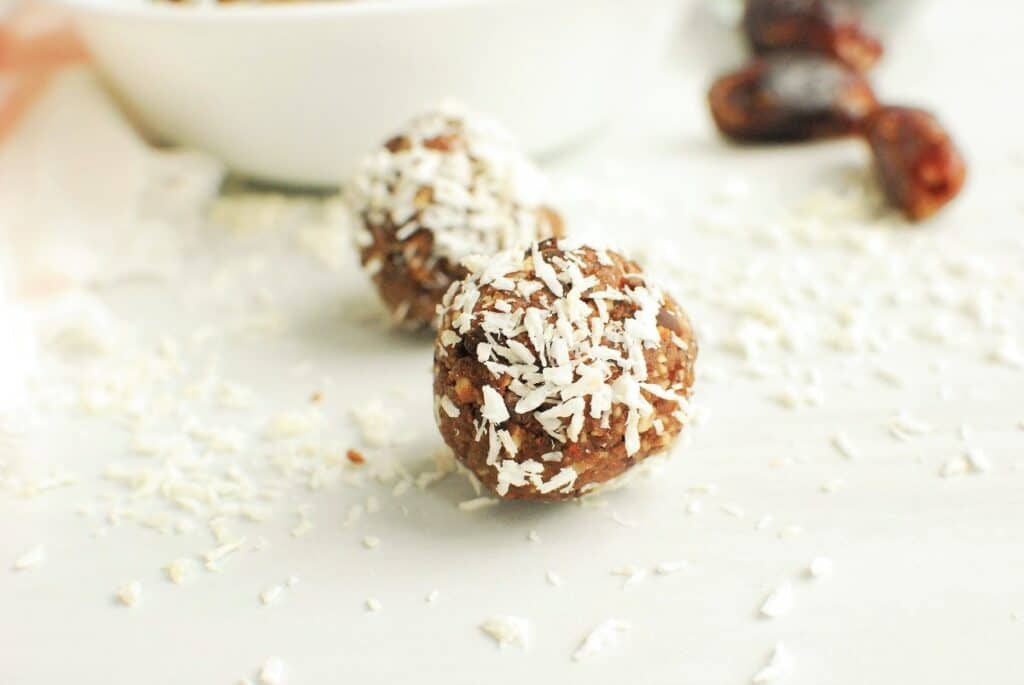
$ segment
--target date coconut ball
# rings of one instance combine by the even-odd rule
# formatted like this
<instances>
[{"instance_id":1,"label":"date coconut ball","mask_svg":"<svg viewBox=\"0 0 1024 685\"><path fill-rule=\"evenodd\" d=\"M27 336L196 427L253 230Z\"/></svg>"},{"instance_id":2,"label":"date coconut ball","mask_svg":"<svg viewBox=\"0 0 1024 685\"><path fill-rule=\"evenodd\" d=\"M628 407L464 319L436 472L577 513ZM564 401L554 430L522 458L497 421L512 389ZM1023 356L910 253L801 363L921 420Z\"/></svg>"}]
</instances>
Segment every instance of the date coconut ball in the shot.
<instances>
[{"instance_id":1,"label":"date coconut ball","mask_svg":"<svg viewBox=\"0 0 1024 685\"><path fill-rule=\"evenodd\" d=\"M549 239L525 250L508 250L494 257L466 259L468 275L449 289L440 307L434 353L435 415L441 434L458 459L498 496L508 499L558 500L579 496L616 477L645 458L669 448L685 424L698 347L690 323L674 299L649 282L639 266L613 252Z\"/></svg>"},{"instance_id":2,"label":"date coconut ball","mask_svg":"<svg viewBox=\"0 0 1024 685\"><path fill-rule=\"evenodd\" d=\"M493 121L449 104L416 117L408 126L363 160L344 189L343 198L357 220L356 242L363 267L372 279L395 321L415 328L432 324L437 307L451 283L467 274L459 261L470 255L491 255L503 249L562 234L560 216L544 205L547 184L544 176L521 151L508 133Z\"/></svg>"}]
</instances>

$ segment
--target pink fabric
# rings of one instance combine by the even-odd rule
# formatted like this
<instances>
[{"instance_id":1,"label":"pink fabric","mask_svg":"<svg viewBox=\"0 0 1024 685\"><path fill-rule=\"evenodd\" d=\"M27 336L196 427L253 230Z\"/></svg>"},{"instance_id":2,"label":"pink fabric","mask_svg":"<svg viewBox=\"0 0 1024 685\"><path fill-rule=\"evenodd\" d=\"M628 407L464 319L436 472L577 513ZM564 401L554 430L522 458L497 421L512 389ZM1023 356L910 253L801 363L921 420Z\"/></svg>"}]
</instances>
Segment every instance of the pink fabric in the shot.
<instances>
[{"instance_id":1,"label":"pink fabric","mask_svg":"<svg viewBox=\"0 0 1024 685\"><path fill-rule=\"evenodd\" d=\"M58 9L30 2L11 11L0 24L0 143L13 129L18 119L44 89L51 75L63 66L87 60L87 53L75 34L66 15Z\"/></svg>"}]
</instances>

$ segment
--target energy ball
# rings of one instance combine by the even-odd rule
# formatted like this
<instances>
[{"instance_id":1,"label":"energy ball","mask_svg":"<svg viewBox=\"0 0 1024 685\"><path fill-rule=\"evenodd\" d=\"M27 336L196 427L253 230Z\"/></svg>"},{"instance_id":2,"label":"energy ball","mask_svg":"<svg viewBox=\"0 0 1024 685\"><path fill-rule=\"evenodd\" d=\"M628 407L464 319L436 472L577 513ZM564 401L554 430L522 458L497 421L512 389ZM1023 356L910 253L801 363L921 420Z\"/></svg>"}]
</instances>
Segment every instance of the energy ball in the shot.
<instances>
[{"instance_id":1,"label":"energy ball","mask_svg":"<svg viewBox=\"0 0 1024 685\"><path fill-rule=\"evenodd\" d=\"M523 250L509 250L489 259L473 258L464 261L470 273L447 292L440 307L434 353L435 416L444 441L485 486L504 499L559 500L580 496L621 474L650 455L667 450L685 424L698 347L686 315L671 297L650 283L638 265L613 252L550 239Z\"/></svg>"},{"instance_id":2,"label":"energy ball","mask_svg":"<svg viewBox=\"0 0 1024 685\"><path fill-rule=\"evenodd\" d=\"M343 198L357 220L356 242L364 269L371 277L395 321L415 328L432 324L437 306L451 283L467 274L459 261L470 255L491 255L503 249L562 234L560 215L544 205L547 180L522 152L508 133L493 121L449 104L421 115L362 161L345 188Z\"/></svg>"}]
</instances>

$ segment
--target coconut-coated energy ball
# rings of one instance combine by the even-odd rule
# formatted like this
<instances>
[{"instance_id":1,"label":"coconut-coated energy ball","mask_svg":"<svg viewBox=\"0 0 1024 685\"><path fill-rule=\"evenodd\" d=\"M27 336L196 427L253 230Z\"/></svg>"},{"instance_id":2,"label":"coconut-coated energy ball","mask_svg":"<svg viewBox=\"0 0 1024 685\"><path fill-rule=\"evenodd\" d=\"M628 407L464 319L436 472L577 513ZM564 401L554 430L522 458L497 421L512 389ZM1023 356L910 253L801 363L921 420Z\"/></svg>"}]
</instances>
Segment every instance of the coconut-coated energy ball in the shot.
<instances>
[{"instance_id":1,"label":"coconut-coated energy ball","mask_svg":"<svg viewBox=\"0 0 1024 685\"><path fill-rule=\"evenodd\" d=\"M523 250L509 250L489 259L467 259L468 276L452 285L440 305L434 353L435 416L444 441L489 490L506 499L556 500L577 497L616 477L650 455L667 450L685 425L698 347L689 320L673 299L650 282L637 264L610 251L549 239Z\"/></svg>"},{"instance_id":2,"label":"coconut-coated energy ball","mask_svg":"<svg viewBox=\"0 0 1024 685\"><path fill-rule=\"evenodd\" d=\"M448 287L466 273L459 261L470 255L491 255L503 249L562 234L562 221L556 212L544 205L547 189L547 179L524 154L513 139L498 123L448 104L416 117L407 127L361 161L342 193L357 222L356 242L363 267L372 278L384 302L395 320L415 328L433 323L436 308Z\"/></svg>"}]
</instances>

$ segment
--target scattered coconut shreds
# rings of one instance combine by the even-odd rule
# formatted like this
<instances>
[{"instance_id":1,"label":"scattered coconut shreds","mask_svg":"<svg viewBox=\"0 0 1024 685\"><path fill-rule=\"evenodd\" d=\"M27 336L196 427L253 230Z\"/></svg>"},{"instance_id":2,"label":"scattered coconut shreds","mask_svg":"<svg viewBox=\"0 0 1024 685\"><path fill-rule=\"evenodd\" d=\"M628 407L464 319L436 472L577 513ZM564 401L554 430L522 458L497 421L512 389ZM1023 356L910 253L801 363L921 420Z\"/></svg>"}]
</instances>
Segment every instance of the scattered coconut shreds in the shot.
<instances>
[{"instance_id":1,"label":"scattered coconut shreds","mask_svg":"<svg viewBox=\"0 0 1024 685\"><path fill-rule=\"evenodd\" d=\"M685 569L689 566L689 561L680 560L678 561L664 561L657 564L654 570L660 575L669 575Z\"/></svg>"},{"instance_id":2,"label":"scattered coconut shreds","mask_svg":"<svg viewBox=\"0 0 1024 685\"><path fill-rule=\"evenodd\" d=\"M564 583L560 575L554 571L550 570L546 572L545 577L549 584L555 587L561 586Z\"/></svg>"},{"instance_id":3,"label":"scattered coconut shreds","mask_svg":"<svg viewBox=\"0 0 1024 685\"><path fill-rule=\"evenodd\" d=\"M593 629L584 639L580 646L573 655L573 659L578 662L588 659L617 643L621 635L631 629L631 625L625 621L615 618L606 620Z\"/></svg>"},{"instance_id":4,"label":"scattered coconut shreds","mask_svg":"<svg viewBox=\"0 0 1024 685\"><path fill-rule=\"evenodd\" d=\"M527 539L532 542L540 542L541 540L539 533L534 530L530 530L527 535Z\"/></svg>"},{"instance_id":5,"label":"scattered coconut shreds","mask_svg":"<svg viewBox=\"0 0 1024 685\"><path fill-rule=\"evenodd\" d=\"M808 568L808 572L810 576L816 579L824 579L832 575L834 568L834 563L831 558L824 556L816 556L811 561Z\"/></svg>"},{"instance_id":6,"label":"scattered coconut shreds","mask_svg":"<svg viewBox=\"0 0 1024 685\"><path fill-rule=\"evenodd\" d=\"M368 598L365 602L366 609L370 612L377 612L383 609L383 605L377 599L373 598Z\"/></svg>"},{"instance_id":7,"label":"scattered coconut shreds","mask_svg":"<svg viewBox=\"0 0 1024 685\"><path fill-rule=\"evenodd\" d=\"M791 611L793 603L793 588L791 584L787 582L781 584L767 596L760 608L760 614L768 618L778 618L787 614Z\"/></svg>"},{"instance_id":8,"label":"scattered coconut shreds","mask_svg":"<svg viewBox=\"0 0 1024 685\"><path fill-rule=\"evenodd\" d=\"M755 530L764 530L771 526L774 520L774 516L767 514L759 518L755 525Z\"/></svg>"},{"instance_id":9,"label":"scattered coconut shreds","mask_svg":"<svg viewBox=\"0 0 1024 685\"><path fill-rule=\"evenodd\" d=\"M182 558L169 563L165 568L168 579L173 583L179 585L186 583L194 577L198 569L198 564L194 559L188 558Z\"/></svg>"},{"instance_id":10,"label":"scattered coconut shreds","mask_svg":"<svg viewBox=\"0 0 1024 685\"><path fill-rule=\"evenodd\" d=\"M12 570L17 571L26 570L40 565L46 558L46 550L45 546L41 544L37 544L27 550L16 559L12 565Z\"/></svg>"},{"instance_id":11,"label":"scattered coconut shreds","mask_svg":"<svg viewBox=\"0 0 1024 685\"><path fill-rule=\"evenodd\" d=\"M1024 360L1010 308L1020 299L1019 258L1010 269L990 269L987 260L928 244L916 245L913 256L895 250L888 230L839 231L821 216L834 217L840 225L869 229L862 190L850 190L850 198L830 190L777 220L755 220L750 228L737 221L733 206L755 190L751 187L715 192L714 210L701 212L699 229L766 247L764 265L716 263L709 268L672 263L677 257L652 245L642 251L659 266L665 266L700 312L701 342L713 356L724 352L717 368L700 371L701 379L724 383L757 382L759 397L774 397L798 410L822 401L820 373L799 366L821 348L846 356L840 376L824 368L838 387L878 392L878 381L951 400L972 399L970 384L949 382L957 360L932 360L932 377L922 378L915 367L886 367L873 360L897 358L904 342L927 353L952 344L1007 367L1024 368ZM255 408L260 392L216 377L192 377L202 362L184 355L223 334L218 330L197 331L182 341L162 341L157 351L122 345L109 331L80 332L81 343L120 366L111 377L74 379L73 406L93 418L131 427L130 448L141 460L111 467L103 479L117 490L86 506L87 528L97 538L119 526L136 525L167 534L204 534L211 516L228 522L209 529L220 549L238 538L231 529L237 520L248 527L286 511L307 490L339 484L354 490L385 483L395 497L416 495L457 468L453 462L422 474L384 463L395 459L375 450L370 464L359 452L334 445L319 445L320 418L313 408L282 413L279 406L245 424L255 430L202 424L180 412L181 424L164 427L172 437L152 433L150 397L230 409ZM967 427L961 427L957 447L940 452L936 469L949 478L1002 468L975 447ZM391 407L374 406L353 412L365 445L393 446L400 422ZM76 481L72 475L59 473L33 480L11 477L0 463L0 493L32 497ZM792 669L792 656L780 643L754 682L781 682ZM926 423L903 414L882 425L896 439L909 441L932 431ZM850 265L849 273L824 274L810 255L819 248L840 251ZM168 579L181 584L201 570L194 559L182 559L166 567ZM776 247L802 251L792 269L773 269L769 261ZM861 454L843 431L827 438L841 458L857 459ZM377 509L367 497L365 504L340 501L351 526ZM804 576L817 580L832 575L832 560L817 556L810 560ZM274 323L269 312L248 312L245 330L270 332ZM912 305L915 321L884 320L885 308ZM278 441L273 454L245 453L263 438ZM117 591L116 601L138 596L134 580ZM43 560L28 552L12 568L30 568ZM846 281L857 286L857 301L842 302ZM781 539L800 534L800 525L787 525L776 532ZM311 361L291 369L293 376L318 371ZM633 215L646 198L621 198ZM305 515L293 532L298 538L313 527ZM1014 379L1019 371L990 367L984 371ZM694 496L716 495L715 486L694 486ZM702 501L683 502L689 515L701 512ZM198 556L215 569L227 556ZM776 529L768 515L757 520L756 529ZM258 678L265 685L278 685L272 669ZM121 387L121 378L141 379L138 388ZM164 379L179 378L187 389L178 392ZM856 438L867 425L842 425ZM943 427L933 437L951 441L953 432ZM659 574L681 562L663 562L652 569ZM472 511L480 497L460 504L459 509ZM788 457L775 463L787 467L802 462ZM438 601L435 589L425 596L427 604ZM705 412L697 410L690 424L697 425ZM342 254L335 241L324 252ZM243 551L264 549L259 539ZM528 540L539 543L540 535L530 530ZM1024 473L1024 459L1017 459L1016 469ZM838 480L821 484L828 493ZM226 460L239 460L228 472ZM560 537L552 528L550 545ZM726 305L708 312L710 303ZM608 505L595 500L583 506ZM706 499L712 509L721 502Z\"/></svg>"},{"instance_id":12,"label":"scattered coconut shreds","mask_svg":"<svg viewBox=\"0 0 1024 685\"><path fill-rule=\"evenodd\" d=\"M380 543L380 539L374 536L368 535L363 538L362 543L365 548L370 550L374 549L378 547Z\"/></svg>"},{"instance_id":13,"label":"scattered coconut shreds","mask_svg":"<svg viewBox=\"0 0 1024 685\"><path fill-rule=\"evenodd\" d=\"M280 658L274 657L270 657L264 663L260 669L259 676L259 682L263 685L284 685L286 682L286 667L284 663Z\"/></svg>"},{"instance_id":14,"label":"scattered coconut shreds","mask_svg":"<svg viewBox=\"0 0 1024 685\"><path fill-rule=\"evenodd\" d=\"M481 630L496 641L499 647L516 646L525 649L529 647L531 635L531 626L527 619L514 616L494 616L484 621L480 626Z\"/></svg>"},{"instance_id":15,"label":"scattered coconut shreds","mask_svg":"<svg viewBox=\"0 0 1024 685\"><path fill-rule=\"evenodd\" d=\"M123 605L130 608L137 606L141 598L142 591L140 581L133 580L120 587L116 594L118 601Z\"/></svg>"},{"instance_id":16,"label":"scattered coconut shreds","mask_svg":"<svg viewBox=\"0 0 1024 685\"><path fill-rule=\"evenodd\" d=\"M495 506L500 503L498 499L489 497L480 497L469 500L463 501L458 504L458 508L462 511L467 512L471 512L490 507Z\"/></svg>"},{"instance_id":17,"label":"scattered coconut shreds","mask_svg":"<svg viewBox=\"0 0 1024 685\"><path fill-rule=\"evenodd\" d=\"M839 453L846 459L855 460L859 458L859 452L853 445L845 433L839 432L831 438L832 444Z\"/></svg>"},{"instance_id":18,"label":"scattered coconut shreds","mask_svg":"<svg viewBox=\"0 0 1024 685\"><path fill-rule=\"evenodd\" d=\"M426 603L430 604L434 604L440 599L440 593L437 589L430 591L427 595L425 599Z\"/></svg>"},{"instance_id":19,"label":"scattered coconut shreds","mask_svg":"<svg viewBox=\"0 0 1024 685\"><path fill-rule=\"evenodd\" d=\"M795 662L791 654L781 641L775 645L767 664L754 675L752 682L757 685L782 682L792 674Z\"/></svg>"}]
</instances>

